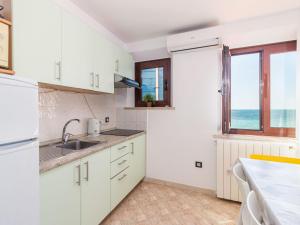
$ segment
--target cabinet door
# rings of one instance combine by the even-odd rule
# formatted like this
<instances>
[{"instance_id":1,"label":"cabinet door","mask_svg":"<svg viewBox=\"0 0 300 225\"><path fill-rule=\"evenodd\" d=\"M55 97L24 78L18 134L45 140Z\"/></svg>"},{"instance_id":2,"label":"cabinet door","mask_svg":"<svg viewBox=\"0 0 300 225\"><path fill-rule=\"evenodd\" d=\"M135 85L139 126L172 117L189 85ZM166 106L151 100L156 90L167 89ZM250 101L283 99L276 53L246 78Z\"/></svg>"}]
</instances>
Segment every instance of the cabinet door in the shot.
<instances>
[{"instance_id":1,"label":"cabinet door","mask_svg":"<svg viewBox=\"0 0 300 225\"><path fill-rule=\"evenodd\" d=\"M94 58L93 63L94 61L95 83L95 90L107 93L114 93L114 66L113 48L111 42L110 42L106 39L95 32L94 37Z\"/></svg>"},{"instance_id":2,"label":"cabinet door","mask_svg":"<svg viewBox=\"0 0 300 225\"><path fill-rule=\"evenodd\" d=\"M133 79L134 79L134 71L133 67L134 67L133 59L130 53L129 53L123 49L121 51L120 65L121 75L122 75L128 78Z\"/></svg>"},{"instance_id":3,"label":"cabinet door","mask_svg":"<svg viewBox=\"0 0 300 225\"><path fill-rule=\"evenodd\" d=\"M129 167L111 179L111 210L113 210L126 196L130 191L131 190L130 181L130 167Z\"/></svg>"},{"instance_id":4,"label":"cabinet door","mask_svg":"<svg viewBox=\"0 0 300 225\"><path fill-rule=\"evenodd\" d=\"M109 148L92 155L81 160L82 172L83 172L82 176L81 203L81 225L97 225L109 214L110 210L110 161Z\"/></svg>"},{"instance_id":5,"label":"cabinet door","mask_svg":"<svg viewBox=\"0 0 300 225\"><path fill-rule=\"evenodd\" d=\"M92 29L77 17L66 11L64 11L62 15L62 80L64 85L78 88L87 89L94 89L93 63L93 42Z\"/></svg>"},{"instance_id":6,"label":"cabinet door","mask_svg":"<svg viewBox=\"0 0 300 225\"><path fill-rule=\"evenodd\" d=\"M131 150L130 153L130 184L131 188L134 188L145 176L145 169L146 165L145 164L146 154L146 150L145 135L143 135L129 141Z\"/></svg>"},{"instance_id":7,"label":"cabinet door","mask_svg":"<svg viewBox=\"0 0 300 225\"><path fill-rule=\"evenodd\" d=\"M81 162L78 161L62 166L40 175L40 191L41 225L65 225L69 224L76 225L80 225L80 182L80 163Z\"/></svg>"},{"instance_id":8,"label":"cabinet door","mask_svg":"<svg viewBox=\"0 0 300 225\"><path fill-rule=\"evenodd\" d=\"M55 84L60 84L59 69L59 64L61 60L61 9L51 0L13 0L12 3L13 27L13 66L17 76L20 76L36 80L40 82Z\"/></svg>"}]
</instances>

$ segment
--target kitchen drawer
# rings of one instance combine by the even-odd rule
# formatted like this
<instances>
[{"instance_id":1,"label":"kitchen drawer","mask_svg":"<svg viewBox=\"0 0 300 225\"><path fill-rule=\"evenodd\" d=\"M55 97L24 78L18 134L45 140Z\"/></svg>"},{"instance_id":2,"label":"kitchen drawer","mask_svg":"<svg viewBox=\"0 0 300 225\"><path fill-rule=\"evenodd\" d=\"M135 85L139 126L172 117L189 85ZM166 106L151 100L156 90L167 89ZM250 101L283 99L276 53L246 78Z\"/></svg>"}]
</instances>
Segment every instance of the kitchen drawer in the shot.
<instances>
[{"instance_id":1,"label":"kitchen drawer","mask_svg":"<svg viewBox=\"0 0 300 225\"><path fill-rule=\"evenodd\" d=\"M116 176L112 179L111 180L111 210L113 210L126 196L129 192L130 183L129 176L130 167L128 167L128 168Z\"/></svg>"},{"instance_id":2,"label":"kitchen drawer","mask_svg":"<svg viewBox=\"0 0 300 225\"><path fill-rule=\"evenodd\" d=\"M128 142L123 142L123 143L116 145L112 147L111 148L111 162L112 162L129 153L129 150L130 146Z\"/></svg>"},{"instance_id":3,"label":"kitchen drawer","mask_svg":"<svg viewBox=\"0 0 300 225\"><path fill-rule=\"evenodd\" d=\"M112 178L125 169L129 166L129 154L126 154L126 155L118 159L111 163L111 178Z\"/></svg>"}]
</instances>

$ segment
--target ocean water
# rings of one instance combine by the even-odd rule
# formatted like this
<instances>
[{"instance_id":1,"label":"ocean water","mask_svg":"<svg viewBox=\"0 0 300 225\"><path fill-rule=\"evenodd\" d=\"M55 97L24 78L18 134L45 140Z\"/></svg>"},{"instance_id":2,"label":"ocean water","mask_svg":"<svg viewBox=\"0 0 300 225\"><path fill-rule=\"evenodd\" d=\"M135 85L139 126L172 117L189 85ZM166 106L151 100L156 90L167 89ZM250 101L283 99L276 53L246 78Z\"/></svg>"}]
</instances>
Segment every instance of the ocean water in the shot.
<instances>
[{"instance_id":1,"label":"ocean water","mask_svg":"<svg viewBox=\"0 0 300 225\"><path fill-rule=\"evenodd\" d=\"M232 110L231 113L231 128L243 129L258 130L260 127L260 115L259 110L249 110L243 109L245 110ZM271 111L271 127L278 128L295 128L296 126L296 110L291 109L287 110L277 109Z\"/></svg>"}]
</instances>

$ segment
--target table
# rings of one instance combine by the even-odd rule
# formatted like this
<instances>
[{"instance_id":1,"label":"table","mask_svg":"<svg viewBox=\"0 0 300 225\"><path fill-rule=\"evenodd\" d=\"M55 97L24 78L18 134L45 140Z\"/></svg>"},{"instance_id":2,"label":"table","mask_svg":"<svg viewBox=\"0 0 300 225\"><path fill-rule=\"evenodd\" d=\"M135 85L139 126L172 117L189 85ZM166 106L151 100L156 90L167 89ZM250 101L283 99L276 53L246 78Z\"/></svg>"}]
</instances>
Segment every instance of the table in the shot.
<instances>
[{"instance_id":1,"label":"table","mask_svg":"<svg viewBox=\"0 0 300 225\"><path fill-rule=\"evenodd\" d=\"M266 225L300 225L300 165L263 161L243 158L239 158L240 161L243 167L245 175L250 186L250 188L256 192L259 201L262 207L264 220Z\"/></svg>"}]
</instances>

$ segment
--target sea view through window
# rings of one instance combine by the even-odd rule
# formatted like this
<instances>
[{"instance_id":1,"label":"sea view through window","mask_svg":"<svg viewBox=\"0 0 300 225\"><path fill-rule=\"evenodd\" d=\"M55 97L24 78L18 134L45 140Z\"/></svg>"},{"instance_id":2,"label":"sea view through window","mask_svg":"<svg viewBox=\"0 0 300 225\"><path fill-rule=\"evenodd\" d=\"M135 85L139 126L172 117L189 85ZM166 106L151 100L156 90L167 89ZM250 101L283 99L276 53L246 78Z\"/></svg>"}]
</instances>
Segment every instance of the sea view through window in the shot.
<instances>
[{"instance_id":1,"label":"sea view through window","mask_svg":"<svg viewBox=\"0 0 300 225\"><path fill-rule=\"evenodd\" d=\"M270 53L268 57L269 76L267 80L269 84L267 91L268 98L264 97L262 88L265 77L264 79L262 72L262 67L267 65L261 65L262 61L263 53L258 51L245 54L232 55L231 60L231 82L230 129L248 130L262 130L264 125L262 119L268 119L269 128L296 128L296 65L297 55L296 51L280 52ZM269 105L268 111L264 111L267 103ZM269 116L263 115L263 113L269 113ZM263 97L266 102L263 103Z\"/></svg>"}]
</instances>

